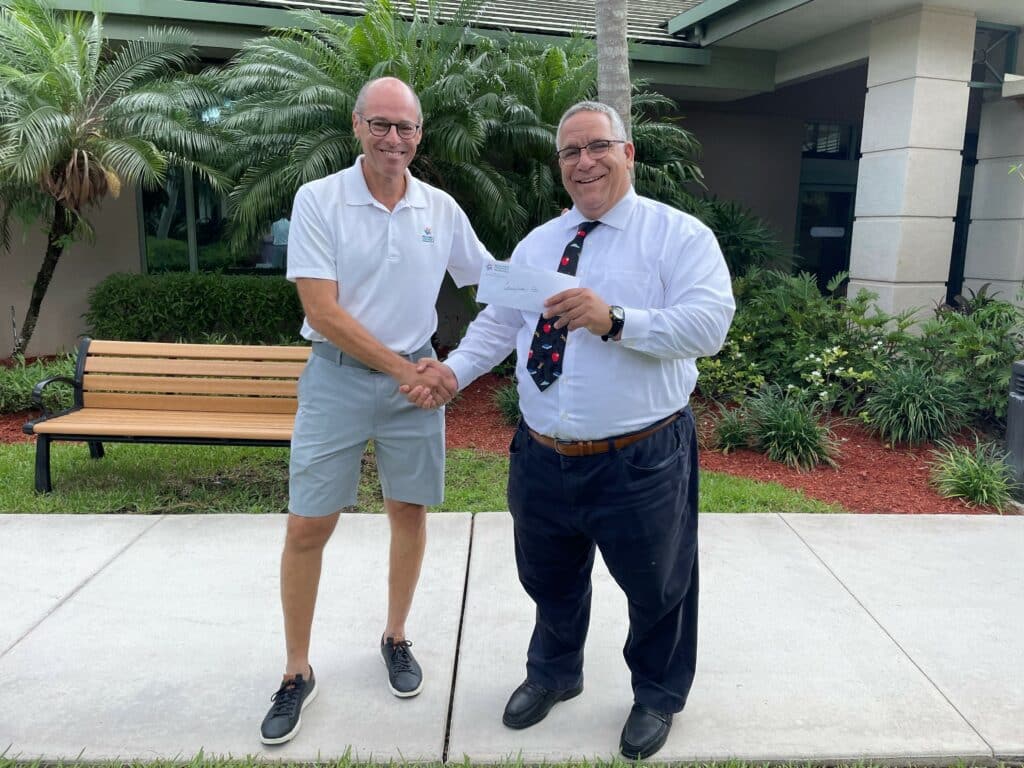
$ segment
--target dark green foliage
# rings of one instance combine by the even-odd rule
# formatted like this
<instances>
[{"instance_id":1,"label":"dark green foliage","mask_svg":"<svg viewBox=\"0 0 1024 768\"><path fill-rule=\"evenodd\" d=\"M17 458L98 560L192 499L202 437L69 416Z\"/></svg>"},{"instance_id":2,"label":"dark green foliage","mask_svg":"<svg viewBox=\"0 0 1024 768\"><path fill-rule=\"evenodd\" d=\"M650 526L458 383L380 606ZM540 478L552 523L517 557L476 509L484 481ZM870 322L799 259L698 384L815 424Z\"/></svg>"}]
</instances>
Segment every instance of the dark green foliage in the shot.
<instances>
[{"instance_id":1,"label":"dark green foliage","mask_svg":"<svg viewBox=\"0 0 1024 768\"><path fill-rule=\"evenodd\" d=\"M114 274L102 281L90 294L90 307L86 317L92 337L121 340L207 342L213 340L229 343L273 344L298 342L303 313L295 288L282 277L234 276L204 273L174 273L161 275Z\"/></svg>"},{"instance_id":2,"label":"dark green foliage","mask_svg":"<svg viewBox=\"0 0 1024 768\"><path fill-rule=\"evenodd\" d=\"M715 427L714 446L726 454L736 448L747 447L751 444L753 436L746 408L742 407L731 409L721 406L715 421Z\"/></svg>"},{"instance_id":3,"label":"dark green foliage","mask_svg":"<svg viewBox=\"0 0 1024 768\"><path fill-rule=\"evenodd\" d=\"M782 246L775 233L766 222L738 203L710 198L700 199L692 198L681 206L706 224L715 234L729 268L730 274L736 277L746 274L753 267L776 269L788 272L793 258Z\"/></svg>"},{"instance_id":4,"label":"dark green foliage","mask_svg":"<svg viewBox=\"0 0 1024 768\"><path fill-rule=\"evenodd\" d=\"M771 459L799 469L809 469L821 464L836 465L832 457L836 451L835 442L830 430L821 423L822 409L819 403L810 401L797 390L785 390L777 386L769 386L746 401L747 419L756 449L764 453Z\"/></svg>"},{"instance_id":5,"label":"dark green foliage","mask_svg":"<svg viewBox=\"0 0 1024 768\"><path fill-rule=\"evenodd\" d=\"M869 426L885 439L894 443L916 444L950 435L959 431L967 421L968 411L962 397L962 390L951 382L936 375L931 368L912 359L885 369L879 376L870 395L866 401L864 410Z\"/></svg>"},{"instance_id":6,"label":"dark green foliage","mask_svg":"<svg viewBox=\"0 0 1024 768\"><path fill-rule=\"evenodd\" d=\"M1024 355L1024 310L1007 302L984 296L980 291L969 305L969 311L937 311L935 318L923 324L921 340L909 350L910 355L933 369L936 374L956 390L973 419L981 426L999 431L1005 428L1010 373L1012 362Z\"/></svg>"},{"instance_id":7,"label":"dark green foliage","mask_svg":"<svg viewBox=\"0 0 1024 768\"><path fill-rule=\"evenodd\" d=\"M699 361L701 393L708 397L742 396L757 389L765 382L804 389L827 408L837 406L846 414L857 410L877 372L908 343L907 327L911 324L907 315L889 316L873 306L873 295L863 291L851 300L837 293L822 296L812 275L805 273L793 276L774 270L755 268L732 282L738 308L726 343L719 355Z\"/></svg>"},{"instance_id":8,"label":"dark green foliage","mask_svg":"<svg viewBox=\"0 0 1024 768\"><path fill-rule=\"evenodd\" d=\"M970 504L990 505L1002 511L1009 503L1016 488L1005 451L994 443L982 443L976 437L974 447L959 446L947 441L939 442L940 450L934 451L931 467L931 479L941 495L948 498L957 497L965 499Z\"/></svg>"},{"instance_id":9,"label":"dark green foliage","mask_svg":"<svg viewBox=\"0 0 1024 768\"><path fill-rule=\"evenodd\" d=\"M494 402L504 422L511 426L517 426L521 418L519 406L519 399L517 387L515 381L511 381L502 385L495 390L493 396Z\"/></svg>"},{"instance_id":10,"label":"dark green foliage","mask_svg":"<svg viewBox=\"0 0 1024 768\"><path fill-rule=\"evenodd\" d=\"M0 366L0 413L15 413L32 408L31 392L36 384L45 379L57 376L73 378L75 369L75 355L65 355L52 360L37 360L27 365L23 356L16 357L11 367ZM62 410L71 406L73 401L73 391L69 385L52 384L44 391L44 400L47 408L51 410Z\"/></svg>"}]
</instances>

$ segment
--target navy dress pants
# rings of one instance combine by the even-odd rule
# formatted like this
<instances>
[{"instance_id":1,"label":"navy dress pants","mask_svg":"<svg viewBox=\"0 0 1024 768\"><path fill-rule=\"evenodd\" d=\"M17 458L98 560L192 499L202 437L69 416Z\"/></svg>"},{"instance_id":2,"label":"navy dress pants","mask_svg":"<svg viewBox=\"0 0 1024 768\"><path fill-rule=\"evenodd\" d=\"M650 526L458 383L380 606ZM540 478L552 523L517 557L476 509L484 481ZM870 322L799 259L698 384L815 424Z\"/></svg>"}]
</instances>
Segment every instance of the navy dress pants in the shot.
<instances>
[{"instance_id":1,"label":"navy dress pants","mask_svg":"<svg viewBox=\"0 0 1024 768\"><path fill-rule=\"evenodd\" d=\"M590 618L592 568L596 547L628 600L629 630L622 653L631 672L635 702L669 714L683 710L694 676L696 659L698 591L697 529L698 459L693 414L687 407L674 423L623 449L585 457L565 457L535 441L522 423L510 444L509 505L514 522L515 550L520 581L536 606L535 626L528 650L527 679L548 689L563 690L582 684L584 647Z\"/></svg>"}]
</instances>

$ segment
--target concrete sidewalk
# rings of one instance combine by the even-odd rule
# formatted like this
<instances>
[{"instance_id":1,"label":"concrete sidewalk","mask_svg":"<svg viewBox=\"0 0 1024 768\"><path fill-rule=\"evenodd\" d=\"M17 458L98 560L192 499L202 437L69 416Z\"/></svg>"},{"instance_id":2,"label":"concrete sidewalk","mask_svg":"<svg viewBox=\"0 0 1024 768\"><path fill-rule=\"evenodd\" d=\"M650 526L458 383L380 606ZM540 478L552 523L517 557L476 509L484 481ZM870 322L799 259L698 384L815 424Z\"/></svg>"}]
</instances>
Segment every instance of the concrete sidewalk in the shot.
<instances>
[{"instance_id":1,"label":"concrete sidewalk","mask_svg":"<svg viewBox=\"0 0 1024 768\"><path fill-rule=\"evenodd\" d=\"M330 760L349 751L355 759L492 762L512 757L530 762L612 758L631 702L629 678L620 653L626 630L625 600L604 568L597 566L584 695L556 707L545 721L526 731L506 730L499 721L507 696L522 678L533 610L516 579L508 514L431 514L428 552L409 630L427 679L422 696L398 701L387 690L377 644L384 617L388 534L384 516L344 515L326 555L311 657L322 689L294 742L274 749L261 747L257 729L279 680L283 651L277 572L284 516L0 516L0 685L0 753L24 759L188 759L197 752L281 760ZM704 515L701 520L701 631L698 673L693 692L657 761L881 759L914 762L1024 757L1024 518L980 516Z\"/></svg>"}]
</instances>

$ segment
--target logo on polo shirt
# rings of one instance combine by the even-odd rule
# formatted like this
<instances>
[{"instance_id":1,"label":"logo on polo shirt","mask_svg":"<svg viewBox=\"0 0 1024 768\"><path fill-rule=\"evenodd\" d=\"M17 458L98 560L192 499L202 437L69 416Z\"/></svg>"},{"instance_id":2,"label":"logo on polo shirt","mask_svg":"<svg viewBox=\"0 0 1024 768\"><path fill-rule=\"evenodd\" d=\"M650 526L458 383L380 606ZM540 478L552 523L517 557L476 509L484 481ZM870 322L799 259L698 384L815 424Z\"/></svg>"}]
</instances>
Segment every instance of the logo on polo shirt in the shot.
<instances>
[{"instance_id":1,"label":"logo on polo shirt","mask_svg":"<svg viewBox=\"0 0 1024 768\"><path fill-rule=\"evenodd\" d=\"M432 234L432 230L430 226L425 226L421 238L422 242L427 243L434 243L434 238Z\"/></svg>"}]
</instances>

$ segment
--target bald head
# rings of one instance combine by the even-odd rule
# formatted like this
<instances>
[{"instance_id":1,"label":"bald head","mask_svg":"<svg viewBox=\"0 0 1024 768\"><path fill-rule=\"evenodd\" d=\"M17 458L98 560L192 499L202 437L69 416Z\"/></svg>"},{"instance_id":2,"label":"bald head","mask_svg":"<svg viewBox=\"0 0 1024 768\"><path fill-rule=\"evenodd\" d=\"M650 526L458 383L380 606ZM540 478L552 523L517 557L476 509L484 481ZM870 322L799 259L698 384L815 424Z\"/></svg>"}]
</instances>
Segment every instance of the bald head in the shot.
<instances>
[{"instance_id":1,"label":"bald head","mask_svg":"<svg viewBox=\"0 0 1024 768\"><path fill-rule=\"evenodd\" d=\"M368 101L373 97L374 101L382 100L390 104L402 105L403 102L412 106L415 110L417 117L417 122L422 123L422 110L418 97L411 87L403 81L397 78L388 76L369 80L362 87L356 97L354 111L366 114Z\"/></svg>"}]
</instances>

